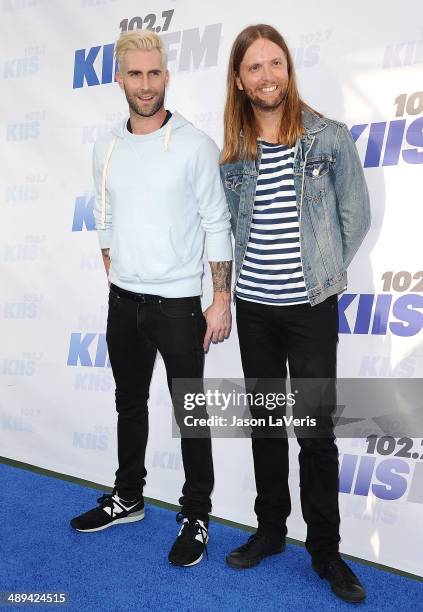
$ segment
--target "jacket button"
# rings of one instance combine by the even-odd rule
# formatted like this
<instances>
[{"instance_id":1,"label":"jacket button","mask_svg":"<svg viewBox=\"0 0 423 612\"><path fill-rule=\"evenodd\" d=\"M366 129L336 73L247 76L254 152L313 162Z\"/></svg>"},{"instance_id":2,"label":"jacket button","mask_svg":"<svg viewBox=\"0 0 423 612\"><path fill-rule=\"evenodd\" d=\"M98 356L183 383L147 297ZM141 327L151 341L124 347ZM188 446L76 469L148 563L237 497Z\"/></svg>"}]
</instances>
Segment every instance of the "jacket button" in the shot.
<instances>
[{"instance_id":1,"label":"jacket button","mask_svg":"<svg viewBox=\"0 0 423 612\"><path fill-rule=\"evenodd\" d=\"M312 175L316 176L319 175L319 170L316 168L314 168L312 172Z\"/></svg>"}]
</instances>

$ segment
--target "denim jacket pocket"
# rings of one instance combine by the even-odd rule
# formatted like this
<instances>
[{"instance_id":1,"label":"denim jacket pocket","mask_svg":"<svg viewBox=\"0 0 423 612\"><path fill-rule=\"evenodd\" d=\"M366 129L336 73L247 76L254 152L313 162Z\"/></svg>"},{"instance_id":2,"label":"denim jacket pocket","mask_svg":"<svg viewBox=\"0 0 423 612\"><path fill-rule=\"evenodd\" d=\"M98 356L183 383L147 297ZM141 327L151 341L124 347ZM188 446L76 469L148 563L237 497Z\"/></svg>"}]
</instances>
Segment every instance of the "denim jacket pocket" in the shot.
<instances>
[{"instance_id":1,"label":"denim jacket pocket","mask_svg":"<svg viewBox=\"0 0 423 612\"><path fill-rule=\"evenodd\" d=\"M228 189L234 192L239 196L241 192L243 176L242 174L236 174L238 175L233 175L225 177L225 184Z\"/></svg>"},{"instance_id":2,"label":"denim jacket pocket","mask_svg":"<svg viewBox=\"0 0 423 612\"><path fill-rule=\"evenodd\" d=\"M239 196L241 193L242 186L244 180L248 180L250 177L258 175L257 173L249 168L238 168L227 171L225 174L225 186L230 190L234 192Z\"/></svg>"},{"instance_id":3,"label":"denim jacket pocket","mask_svg":"<svg viewBox=\"0 0 423 612\"><path fill-rule=\"evenodd\" d=\"M319 157L311 159L307 161L305 168L305 173L307 177L313 180L317 180L323 177L328 174L332 160L330 157L324 156Z\"/></svg>"}]
</instances>

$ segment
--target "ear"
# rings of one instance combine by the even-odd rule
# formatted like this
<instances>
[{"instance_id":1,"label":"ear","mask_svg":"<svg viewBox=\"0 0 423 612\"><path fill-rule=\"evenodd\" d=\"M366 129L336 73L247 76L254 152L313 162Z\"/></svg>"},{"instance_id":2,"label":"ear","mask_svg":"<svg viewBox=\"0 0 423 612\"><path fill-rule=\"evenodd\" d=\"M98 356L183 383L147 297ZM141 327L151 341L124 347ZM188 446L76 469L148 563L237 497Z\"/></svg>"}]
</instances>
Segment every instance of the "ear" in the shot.
<instances>
[{"instance_id":1,"label":"ear","mask_svg":"<svg viewBox=\"0 0 423 612\"><path fill-rule=\"evenodd\" d=\"M235 75L235 78L236 84L239 90L243 91L244 88L243 87L241 80L238 75Z\"/></svg>"},{"instance_id":2,"label":"ear","mask_svg":"<svg viewBox=\"0 0 423 612\"><path fill-rule=\"evenodd\" d=\"M169 82L170 75L168 70L166 70L165 77L165 87L167 87Z\"/></svg>"},{"instance_id":3,"label":"ear","mask_svg":"<svg viewBox=\"0 0 423 612\"><path fill-rule=\"evenodd\" d=\"M124 89L123 86L123 81L122 74L118 71L116 74L116 81L117 81L119 85L122 90Z\"/></svg>"}]
</instances>

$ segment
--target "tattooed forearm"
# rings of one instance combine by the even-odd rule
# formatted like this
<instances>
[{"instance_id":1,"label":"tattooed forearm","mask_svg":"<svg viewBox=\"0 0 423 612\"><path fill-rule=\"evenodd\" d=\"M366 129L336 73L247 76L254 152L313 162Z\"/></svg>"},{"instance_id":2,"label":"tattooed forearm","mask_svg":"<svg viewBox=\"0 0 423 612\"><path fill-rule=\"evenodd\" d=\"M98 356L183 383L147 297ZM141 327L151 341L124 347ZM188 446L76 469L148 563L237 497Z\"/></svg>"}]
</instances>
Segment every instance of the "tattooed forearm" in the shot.
<instances>
[{"instance_id":1,"label":"tattooed forearm","mask_svg":"<svg viewBox=\"0 0 423 612\"><path fill-rule=\"evenodd\" d=\"M108 275L110 266L110 261L109 248L105 249L101 249L103 260L104 265L106 272L107 276Z\"/></svg>"},{"instance_id":2,"label":"tattooed forearm","mask_svg":"<svg viewBox=\"0 0 423 612\"><path fill-rule=\"evenodd\" d=\"M213 286L214 292L231 292L231 286L232 261L222 261L220 262L210 262L211 272L212 272Z\"/></svg>"}]
</instances>

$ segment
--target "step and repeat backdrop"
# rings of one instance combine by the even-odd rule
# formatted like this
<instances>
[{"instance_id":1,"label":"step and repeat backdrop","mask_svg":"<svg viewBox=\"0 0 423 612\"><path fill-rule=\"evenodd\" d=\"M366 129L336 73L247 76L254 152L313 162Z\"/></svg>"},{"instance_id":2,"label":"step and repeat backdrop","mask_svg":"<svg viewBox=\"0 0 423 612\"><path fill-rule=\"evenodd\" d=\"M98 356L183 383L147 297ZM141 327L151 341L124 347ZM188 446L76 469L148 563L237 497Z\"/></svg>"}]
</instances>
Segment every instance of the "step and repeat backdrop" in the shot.
<instances>
[{"instance_id":1,"label":"step and repeat backdrop","mask_svg":"<svg viewBox=\"0 0 423 612\"><path fill-rule=\"evenodd\" d=\"M317 110L348 125L358 148L371 195L372 227L349 271L349 286L340 299L339 377L347 378L421 378L423 371L423 260L421 256L423 139L423 7L420 0L410 0L402 8L386 2L357 0L354 5L322 0L317 11L314 3L303 0L293 3L245 0L242 4L223 2L198 3L193 0L151 0L148 4L127 0L1 0L2 90L0 229L0 452L2 456L110 486L116 469L116 416L114 406L114 387L105 338L108 288L94 226L91 154L94 140L127 115L127 103L114 79L113 46L121 31L144 27L160 32L168 49L171 76L166 107L180 112L221 145L228 55L235 36L247 25L259 22L274 24L286 38L294 55L301 94ZM339 440L342 532L341 551L422 576L423 445L420 437L365 439L358 430L355 438ZM158 356L151 388L147 496L176 504L184 477L178 439L172 438L171 404L162 360ZM249 439L213 439L216 480L212 510L216 516L255 526L254 504L255 488ZM229 340L211 348L206 361L206 377L243 377L235 327ZM305 529L299 504L298 447L295 439L290 441L293 509L289 522L289 536L304 541ZM211 298L211 277L205 266L203 308Z\"/></svg>"}]
</instances>

